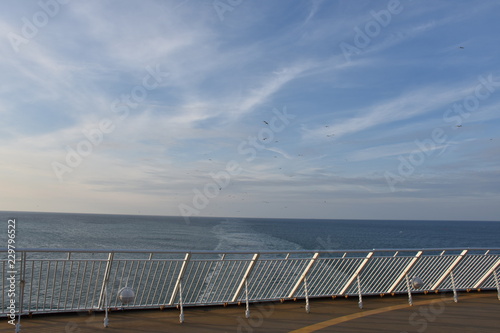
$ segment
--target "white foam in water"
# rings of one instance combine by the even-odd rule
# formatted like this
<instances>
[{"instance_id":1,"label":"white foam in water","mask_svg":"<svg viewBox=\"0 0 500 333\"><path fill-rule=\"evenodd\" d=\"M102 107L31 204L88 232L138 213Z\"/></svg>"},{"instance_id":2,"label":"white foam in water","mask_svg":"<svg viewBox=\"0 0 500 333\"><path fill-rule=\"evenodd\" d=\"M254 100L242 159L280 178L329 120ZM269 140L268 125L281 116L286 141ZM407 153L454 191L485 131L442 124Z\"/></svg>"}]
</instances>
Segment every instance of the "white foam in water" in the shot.
<instances>
[{"instance_id":1,"label":"white foam in water","mask_svg":"<svg viewBox=\"0 0 500 333\"><path fill-rule=\"evenodd\" d=\"M255 230L244 221L236 219L227 219L222 221L212 228L212 232L219 241L214 250L219 251L243 251L282 250L299 250L303 248L295 243L259 232ZM213 295L213 289L214 285L217 281L212 278L219 275L222 265L214 265L213 269L207 276L204 282L204 288L198 299L199 302L207 302Z\"/></svg>"}]
</instances>

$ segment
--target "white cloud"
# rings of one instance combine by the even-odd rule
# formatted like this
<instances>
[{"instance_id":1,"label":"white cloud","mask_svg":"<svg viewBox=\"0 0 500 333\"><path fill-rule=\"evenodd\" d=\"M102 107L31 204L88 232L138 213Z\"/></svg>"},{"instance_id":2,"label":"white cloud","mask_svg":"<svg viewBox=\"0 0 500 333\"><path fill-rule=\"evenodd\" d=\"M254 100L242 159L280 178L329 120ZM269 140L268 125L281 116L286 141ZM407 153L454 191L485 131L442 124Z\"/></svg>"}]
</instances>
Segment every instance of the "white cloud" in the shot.
<instances>
[{"instance_id":1,"label":"white cloud","mask_svg":"<svg viewBox=\"0 0 500 333\"><path fill-rule=\"evenodd\" d=\"M335 140L345 135L351 135L373 127L406 119L438 110L439 114L443 114L446 109L452 103L467 95L471 88L448 87L450 86L439 87L435 85L431 87L427 87L407 92L390 100L382 101L377 101L372 105L356 110L349 111L353 116L348 119L334 122L326 127L322 126L311 130L305 129L304 137L307 139L317 139L322 138L326 135L334 135Z\"/></svg>"},{"instance_id":2,"label":"white cloud","mask_svg":"<svg viewBox=\"0 0 500 333\"><path fill-rule=\"evenodd\" d=\"M280 90L284 85L293 80L312 67L314 65L307 63L301 63L273 72L273 76L267 78L258 88L251 91L248 97L243 100L239 107L239 114L246 113L253 110L257 106L263 103L271 96Z\"/></svg>"},{"instance_id":3,"label":"white cloud","mask_svg":"<svg viewBox=\"0 0 500 333\"><path fill-rule=\"evenodd\" d=\"M280 209L258 206L264 200L290 201L291 215L307 211L317 192L339 202L343 197L365 199L385 186L383 177L376 178L373 174L394 166L391 158L413 151L415 138L427 138L434 127L446 126L441 118L449 105L474 92L477 76L495 66L494 58L465 52L456 57L445 44L435 51L437 59L427 53L412 54L394 45L411 41L412 47L425 49L428 38L450 40L447 32L466 25L471 34L494 39L493 32L474 26L476 21L494 22L492 3L475 7L470 13L445 2L424 6L414 3L363 51L363 55L346 62L339 48L339 42L353 40L353 27L371 19L370 10L379 10L384 6L367 3L362 7L348 3L336 4L318 1L293 4L279 2L260 5L245 1L221 22L211 3L179 2L71 2L16 54L5 37L0 42L2 83L0 87L1 143L0 181L13 196L3 195L4 209L26 209L56 210L119 212L137 205L147 212L178 214L176 203L192 200L193 189L210 181L209 173L223 170L228 160L238 160L245 168L227 190L241 195L247 186L253 190L252 205L245 212L264 210L262 214L279 215ZM472 157L473 144L487 137L489 153L495 149L492 133L498 119L497 97L492 94L465 122L461 132L446 142L455 148L438 163ZM267 142L251 163L238 153L238 144L255 134L273 107L286 106L296 117L291 125L276 135L276 143ZM52 161L65 161L67 146L74 148L86 138L83 131L97 127L103 118L111 119L115 126L61 185L50 166ZM141 84L148 66L158 66L170 75L123 119L111 111L112 103ZM22 17L32 15L37 4L18 3L0 6L0 32L20 31ZM235 203L220 196L217 205L207 208L206 213L222 215ZM409 179L404 193L430 193L430 182L418 187ZM496 161L485 150L480 163L493 166ZM474 38L456 37L467 42L467 50L476 43ZM497 46L490 44L486 53L495 55ZM440 13L445 10L453 10L444 19ZM463 62L471 65L458 68ZM386 59L401 59L390 63Z\"/></svg>"}]
</instances>

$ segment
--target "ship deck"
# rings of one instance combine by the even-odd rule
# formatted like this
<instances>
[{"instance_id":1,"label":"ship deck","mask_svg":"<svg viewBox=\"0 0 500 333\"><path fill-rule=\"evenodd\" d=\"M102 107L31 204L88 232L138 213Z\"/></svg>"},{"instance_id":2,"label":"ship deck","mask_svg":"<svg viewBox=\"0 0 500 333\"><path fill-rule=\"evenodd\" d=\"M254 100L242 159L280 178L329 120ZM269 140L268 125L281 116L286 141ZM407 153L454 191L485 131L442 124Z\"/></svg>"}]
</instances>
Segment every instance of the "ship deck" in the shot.
<instances>
[{"instance_id":1,"label":"ship deck","mask_svg":"<svg viewBox=\"0 0 500 333\"><path fill-rule=\"evenodd\" d=\"M117 332L121 333L156 332L218 332L292 332L296 333L317 332L441 332L500 332L500 302L496 291L460 293L458 303L453 302L453 293L426 294L413 294L413 306L409 306L407 297L400 295L363 297L363 309L358 308L358 297L311 299L310 304L310 313L305 313L305 300L250 304L251 318L245 319L245 305L198 307L184 308L184 323L179 323L179 313L178 309L133 310L125 311L117 310L109 312L109 327L103 327L104 312L35 315L30 318L26 316L21 318L21 332L52 333L56 332L73 333ZM14 327L3 318L0 328L0 332L14 332Z\"/></svg>"}]
</instances>

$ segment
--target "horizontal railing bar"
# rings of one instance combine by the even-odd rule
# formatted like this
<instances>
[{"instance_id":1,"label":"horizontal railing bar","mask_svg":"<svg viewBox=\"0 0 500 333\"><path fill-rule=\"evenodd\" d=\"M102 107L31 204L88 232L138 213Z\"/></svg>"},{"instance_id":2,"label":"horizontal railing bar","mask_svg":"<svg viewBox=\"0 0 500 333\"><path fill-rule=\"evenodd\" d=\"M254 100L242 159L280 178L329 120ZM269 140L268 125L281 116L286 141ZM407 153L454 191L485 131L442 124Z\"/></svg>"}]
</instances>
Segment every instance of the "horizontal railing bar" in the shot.
<instances>
[{"instance_id":1,"label":"horizontal railing bar","mask_svg":"<svg viewBox=\"0 0 500 333\"><path fill-rule=\"evenodd\" d=\"M108 259L96 259L90 258L82 259L78 259L50 258L43 258L38 259L26 259L26 262L38 262L42 261L47 262L52 262L56 261L65 262L106 262ZM117 262L125 262L136 261L141 262L183 262L185 259L173 258L158 258L154 259L134 258L124 258L120 259L113 259ZM221 261L226 262L240 262L251 261L251 258L237 258L227 259L207 258L205 259L201 258L196 259L192 259L191 262L201 262L212 261L217 262ZM307 261L311 258L293 258L289 259L281 258L269 258L265 259L259 259L260 262L273 261ZM357 259L363 259L366 257L339 257L327 258L323 257L320 259L348 260ZM415 256L400 256L396 257L388 256L375 256L374 254L373 258L392 258L390 259L399 258L415 258ZM489 254L485 256L493 256L495 255ZM7 260L0 260L1 262ZM457 256L455 255L448 255L451 256Z\"/></svg>"},{"instance_id":2,"label":"horizontal railing bar","mask_svg":"<svg viewBox=\"0 0 500 333\"><path fill-rule=\"evenodd\" d=\"M153 253L184 254L188 253L193 254L253 254L257 251L219 251L212 250L200 251L166 250L144 249L75 249L59 248L55 249L47 248L18 248L15 252L32 252L75 253L145 253L149 254ZM500 248L483 247L479 248L460 247L458 248L418 248L396 249L385 248L377 249L355 249L333 250L289 250L285 251L271 250L258 251L261 254L290 254L331 253L356 253L379 252L414 252L423 251L427 252L440 251L460 251L464 250L475 251L500 251ZM0 251L7 251L7 248L0 248Z\"/></svg>"}]
</instances>

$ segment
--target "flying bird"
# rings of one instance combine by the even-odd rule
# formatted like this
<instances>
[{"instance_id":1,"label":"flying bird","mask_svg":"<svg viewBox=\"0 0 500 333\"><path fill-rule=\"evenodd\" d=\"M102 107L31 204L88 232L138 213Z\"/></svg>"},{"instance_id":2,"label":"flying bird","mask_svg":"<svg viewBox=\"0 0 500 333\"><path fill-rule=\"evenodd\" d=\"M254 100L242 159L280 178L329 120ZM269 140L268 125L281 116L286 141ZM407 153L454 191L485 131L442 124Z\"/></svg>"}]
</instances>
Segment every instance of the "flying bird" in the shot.
<instances>
[{"instance_id":1,"label":"flying bird","mask_svg":"<svg viewBox=\"0 0 500 333\"><path fill-rule=\"evenodd\" d=\"M266 121L262 121L267 125L268 125L268 122Z\"/></svg>"}]
</instances>

